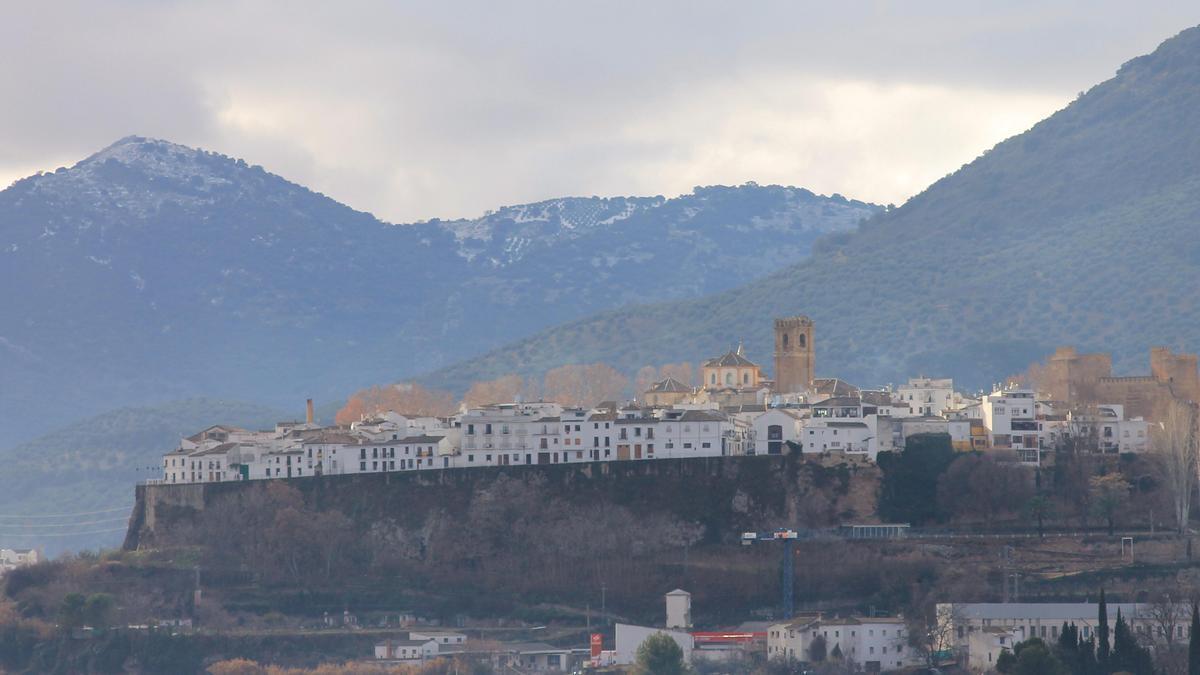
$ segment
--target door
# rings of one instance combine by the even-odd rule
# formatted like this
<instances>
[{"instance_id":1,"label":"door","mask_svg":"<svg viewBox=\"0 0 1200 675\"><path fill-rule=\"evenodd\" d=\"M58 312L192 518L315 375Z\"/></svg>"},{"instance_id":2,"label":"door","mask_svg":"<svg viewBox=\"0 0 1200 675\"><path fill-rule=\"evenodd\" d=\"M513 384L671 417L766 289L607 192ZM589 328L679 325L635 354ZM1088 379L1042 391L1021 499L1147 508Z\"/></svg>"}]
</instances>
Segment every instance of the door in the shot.
<instances>
[{"instance_id":1,"label":"door","mask_svg":"<svg viewBox=\"0 0 1200 675\"><path fill-rule=\"evenodd\" d=\"M538 464L550 464L550 452L538 452Z\"/></svg>"}]
</instances>

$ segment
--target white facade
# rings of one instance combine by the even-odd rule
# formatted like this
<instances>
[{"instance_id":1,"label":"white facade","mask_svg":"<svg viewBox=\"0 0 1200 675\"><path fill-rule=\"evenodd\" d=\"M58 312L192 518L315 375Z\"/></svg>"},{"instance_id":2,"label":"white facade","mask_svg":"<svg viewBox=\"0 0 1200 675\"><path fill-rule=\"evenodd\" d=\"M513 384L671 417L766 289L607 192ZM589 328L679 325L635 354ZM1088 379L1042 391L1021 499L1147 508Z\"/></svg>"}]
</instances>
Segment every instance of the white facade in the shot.
<instances>
[{"instance_id":1,"label":"white facade","mask_svg":"<svg viewBox=\"0 0 1200 675\"><path fill-rule=\"evenodd\" d=\"M802 442L804 425L807 411L797 408L772 408L757 416L753 421L754 439L754 454L763 455L783 454L789 442L798 444Z\"/></svg>"},{"instance_id":2,"label":"white facade","mask_svg":"<svg viewBox=\"0 0 1200 675\"><path fill-rule=\"evenodd\" d=\"M824 641L824 660L834 660L835 646L845 661L861 665L868 671L892 670L923 663L921 655L909 647L906 627L902 619L856 617L828 619L810 617L791 622L772 625L768 630L768 658L793 660L808 663L814 662L813 644Z\"/></svg>"},{"instance_id":3,"label":"white facade","mask_svg":"<svg viewBox=\"0 0 1200 675\"><path fill-rule=\"evenodd\" d=\"M406 663L421 663L437 657L439 652L438 643L434 640L411 639L411 635L409 640L390 640L375 644L374 654L376 659Z\"/></svg>"},{"instance_id":4,"label":"white facade","mask_svg":"<svg viewBox=\"0 0 1200 675\"><path fill-rule=\"evenodd\" d=\"M993 671L1001 654L1006 651L1013 651L1014 645L1019 641L1011 630L999 627L990 627L971 632L968 636L967 643L967 663L970 670L976 672L982 672Z\"/></svg>"},{"instance_id":5,"label":"white facade","mask_svg":"<svg viewBox=\"0 0 1200 675\"><path fill-rule=\"evenodd\" d=\"M1098 603L939 603L936 610L941 631L952 636L956 647L961 650L969 649L971 635L977 632L992 629L1004 629L1018 642L1037 636L1051 643L1057 639L1063 623L1073 624L1079 629L1081 639L1087 639L1093 635L1098 623ZM1148 604L1130 603L1108 603L1107 610L1110 629L1114 626L1119 611L1137 636L1152 641L1166 638L1160 634L1160 626L1150 615L1151 608ZM1190 606L1180 605L1178 611L1180 618L1176 627L1177 639L1186 640L1189 636Z\"/></svg>"},{"instance_id":6,"label":"white facade","mask_svg":"<svg viewBox=\"0 0 1200 675\"><path fill-rule=\"evenodd\" d=\"M37 549L0 549L0 574L2 574L16 568L38 563L41 559L41 555Z\"/></svg>"},{"instance_id":7,"label":"white facade","mask_svg":"<svg viewBox=\"0 0 1200 675\"><path fill-rule=\"evenodd\" d=\"M676 589L665 595L666 613L666 627L670 629L679 629L688 630L692 628L691 611L691 597L689 593L680 589Z\"/></svg>"},{"instance_id":8,"label":"white facade","mask_svg":"<svg viewBox=\"0 0 1200 675\"><path fill-rule=\"evenodd\" d=\"M616 623L615 630L614 664L619 665L629 665L636 662L637 649L646 639L655 634L662 633L672 638L679 646L683 653L685 663L691 661L695 641L690 633L683 631Z\"/></svg>"},{"instance_id":9,"label":"white facade","mask_svg":"<svg viewBox=\"0 0 1200 675\"><path fill-rule=\"evenodd\" d=\"M897 388L897 398L910 407L910 415L924 417L939 417L944 415L946 411L955 407L955 399L952 378L933 378L919 377L910 379L908 383Z\"/></svg>"},{"instance_id":10,"label":"white facade","mask_svg":"<svg viewBox=\"0 0 1200 675\"><path fill-rule=\"evenodd\" d=\"M989 430L991 448L1015 450L1021 462L1032 465L1040 465L1042 444L1041 424L1037 418L1037 405L1035 393L1032 389L1010 388L995 391L983 397L980 407L985 427Z\"/></svg>"}]
</instances>

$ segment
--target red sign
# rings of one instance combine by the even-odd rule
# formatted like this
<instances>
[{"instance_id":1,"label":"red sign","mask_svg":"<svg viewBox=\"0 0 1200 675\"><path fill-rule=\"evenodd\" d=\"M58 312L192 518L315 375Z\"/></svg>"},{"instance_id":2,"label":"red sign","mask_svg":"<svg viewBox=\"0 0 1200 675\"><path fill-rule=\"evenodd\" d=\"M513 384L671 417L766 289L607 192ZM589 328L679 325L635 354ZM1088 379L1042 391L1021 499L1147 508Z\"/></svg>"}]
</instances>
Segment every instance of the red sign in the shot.
<instances>
[{"instance_id":1,"label":"red sign","mask_svg":"<svg viewBox=\"0 0 1200 675\"><path fill-rule=\"evenodd\" d=\"M594 659L598 658L602 650L603 636L599 633L593 633L590 637L590 656Z\"/></svg>"}]
</instances>

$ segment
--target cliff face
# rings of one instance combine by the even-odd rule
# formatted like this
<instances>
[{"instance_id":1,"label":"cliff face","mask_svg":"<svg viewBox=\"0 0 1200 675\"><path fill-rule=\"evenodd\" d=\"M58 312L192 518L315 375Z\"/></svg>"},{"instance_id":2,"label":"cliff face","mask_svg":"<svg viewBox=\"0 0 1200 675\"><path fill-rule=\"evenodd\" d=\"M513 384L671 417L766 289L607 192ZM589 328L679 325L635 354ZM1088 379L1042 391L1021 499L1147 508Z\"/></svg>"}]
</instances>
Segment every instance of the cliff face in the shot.
<instances>
[{"instance_id":1,"label":"cliff face","mask_svg":"<svg viewBox=\"0 0 1200 675\"><path fill-rule=\"evenodd\" d=\"M553 598L557 603L588 599L593 590L605 585L610 603L623 603L635 611L657 607L659 594L677 585L690 584L702 601L740 608L749 603L772 604L779 552L766 545L747 552L737 543L742 532L780 527L813 528L874 518L878 469L864 465L826 466L791 456L597 463L364 475L183 486L157 485L139 487L126 549L202 546L214 563L253 569L281 566L280 574L341 591L337 580L360 576L402 580L412 589L427 593L484 595L490 598ZM330 549L307 562L288 547L321 549L326 542ZM286 530L295 530L291 544L282 543Z\"/></svg>"}]
</instances>

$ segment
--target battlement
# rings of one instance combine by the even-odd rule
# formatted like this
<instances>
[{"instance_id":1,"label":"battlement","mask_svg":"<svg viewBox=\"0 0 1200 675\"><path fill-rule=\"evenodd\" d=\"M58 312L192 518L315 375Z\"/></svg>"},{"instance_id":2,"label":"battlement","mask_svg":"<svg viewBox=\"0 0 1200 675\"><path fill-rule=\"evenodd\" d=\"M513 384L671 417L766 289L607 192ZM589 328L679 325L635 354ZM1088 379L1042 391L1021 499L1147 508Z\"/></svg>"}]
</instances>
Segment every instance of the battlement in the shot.
<instances>
[{"instance_id":1,"label":"battlement","mask_svg":"<svg viewBox=\"0 0 1200 675\"><path fill-rule=\"evenodd\" d=\"M775 318L774 323L776 329L784 329L813 326L813 322L809 317L803 315L793 317Z\"/></svg>"}]
</instances>

